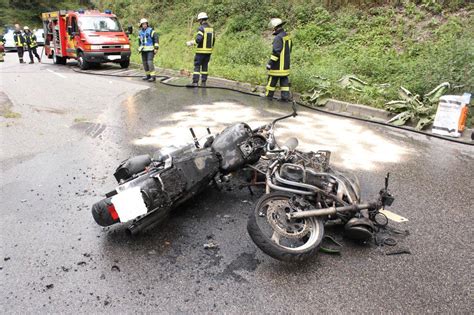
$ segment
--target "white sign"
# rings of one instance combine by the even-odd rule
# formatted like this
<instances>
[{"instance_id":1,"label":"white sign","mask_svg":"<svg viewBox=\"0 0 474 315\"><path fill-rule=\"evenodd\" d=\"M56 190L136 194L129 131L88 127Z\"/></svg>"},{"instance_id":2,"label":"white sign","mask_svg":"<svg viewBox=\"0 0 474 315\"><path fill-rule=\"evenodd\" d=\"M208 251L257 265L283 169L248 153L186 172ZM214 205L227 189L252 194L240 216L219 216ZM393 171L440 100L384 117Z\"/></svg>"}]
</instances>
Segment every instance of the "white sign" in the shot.
<instances>
[{"instance_id":1,"label":"white sign","mask_svg":"<svg viewBox=\"0 0 474 315\"><path fill-rule=\"evenodd\" d=\"M134 187L123 191L112 197L111 201L113 204L121 222L126 222L136 218L147 213L147 209L142 196L141 192L140 187Z\"/></svg>"},{"instance_id":2,"label":"white sign","mask_svg":"<svg viewBox=\"0 0 474 315\"><path fill-rule=\"evenodd\" d=\"M116 60L121 59L121 56L119 55L109 55L107 58L110 60Z\"/></svg>"},{"instance_id":3,"label":"white sign","mask_svg":"<svg viewBox=\"0 0 474 315\"><path fill-rule=\"evenodd\" d=\"M470 94L466 93L463 96L447 95L441 97L439 103L437 111L433 125L432 132L438 134L456 137L460 137L464 127L467 116L467 106L470 101Z\"/></svg>"}]
</instances>

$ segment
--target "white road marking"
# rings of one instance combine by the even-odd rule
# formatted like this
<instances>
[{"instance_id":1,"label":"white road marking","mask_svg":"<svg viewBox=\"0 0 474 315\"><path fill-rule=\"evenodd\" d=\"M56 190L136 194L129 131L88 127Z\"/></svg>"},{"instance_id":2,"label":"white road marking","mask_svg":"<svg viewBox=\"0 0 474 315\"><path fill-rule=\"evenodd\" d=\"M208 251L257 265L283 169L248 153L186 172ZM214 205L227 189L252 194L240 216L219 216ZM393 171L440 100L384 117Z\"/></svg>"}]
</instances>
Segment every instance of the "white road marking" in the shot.
<instances>
[{"instance_id":1,"label":"white road marking","mask_svg":"<svg viewBox=\"0 0 474 315\"><path fill-rule=\"evenodd\" d=\"M67 78L67 77L50 69L46 69L47 71L56 75L62 78Z\"/></svg>"}]
</instances>

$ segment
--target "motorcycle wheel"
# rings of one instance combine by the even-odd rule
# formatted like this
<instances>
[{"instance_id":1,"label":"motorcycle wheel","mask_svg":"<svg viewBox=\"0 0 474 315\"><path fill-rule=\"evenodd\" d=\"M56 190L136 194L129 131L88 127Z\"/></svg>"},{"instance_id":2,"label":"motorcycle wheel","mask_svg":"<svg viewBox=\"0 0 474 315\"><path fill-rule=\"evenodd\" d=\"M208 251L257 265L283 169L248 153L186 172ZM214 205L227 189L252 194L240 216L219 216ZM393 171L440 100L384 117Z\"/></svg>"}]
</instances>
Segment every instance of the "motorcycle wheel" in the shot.
<instances>
[{"instance_id":1,"label":"motorcycle wheel","mask_svg":"<svg viewBox=\"0 0 474 315\"><path fill-rule=\"evenodd\" d=\"M324 227L323 220L316 218L310 218L288 221L283 212L292 211L288 203L293 194L282 192L273 192L262 196L256 205L254 211L250 214L247 227L248 233L255 244L264 252L275 259L292 262L302 261L308 258L318 251L324 235Z\"/></svg>"}]
</instances>

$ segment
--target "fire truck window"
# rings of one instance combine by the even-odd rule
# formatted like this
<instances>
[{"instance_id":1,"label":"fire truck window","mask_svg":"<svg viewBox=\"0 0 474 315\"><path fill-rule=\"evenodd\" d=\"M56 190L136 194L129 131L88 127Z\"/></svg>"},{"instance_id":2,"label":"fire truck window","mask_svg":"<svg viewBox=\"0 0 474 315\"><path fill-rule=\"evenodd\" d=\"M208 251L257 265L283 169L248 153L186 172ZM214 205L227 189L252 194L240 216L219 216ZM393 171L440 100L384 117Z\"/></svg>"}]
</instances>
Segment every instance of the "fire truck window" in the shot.
<instances>
[{"instance_id":1,"label":"fire truck window","mask_svg":"<svg viewBox=\"0 0 474 315\"><path fill-rule=\"evenodd\" d=\"M82 31L110 32L121 32L122 29L117 19L110 17L93 16L91 17L79 17L79 26Z\"/></svg>"},{"instance_id":2,"label":"fire truck window","mask_svg":"<svg viewBox=\"0 0 474 315\"><path fill-rule=\"evenodd\" d=\"M71 23L72 28L72 32L77 32L78 30L77 20L76 17L73 17Z\"/></svg>"}]
</instances>

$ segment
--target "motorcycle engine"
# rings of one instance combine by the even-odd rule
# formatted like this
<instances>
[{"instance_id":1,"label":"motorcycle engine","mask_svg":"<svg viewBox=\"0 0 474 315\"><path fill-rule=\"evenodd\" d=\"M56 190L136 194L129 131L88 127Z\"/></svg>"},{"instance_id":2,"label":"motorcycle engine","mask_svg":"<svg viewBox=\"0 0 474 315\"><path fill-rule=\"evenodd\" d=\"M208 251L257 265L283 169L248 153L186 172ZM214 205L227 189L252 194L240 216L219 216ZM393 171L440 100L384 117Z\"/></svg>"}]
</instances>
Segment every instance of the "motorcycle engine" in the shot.
<instances>
[{"instance_id":1,"label":"motorcycle engine","mask_svg":"<svg viewBox=\"0 0 474 315\"><path fill-rule=\"evenodd\" d=\"M239 123L228 127L225 129L217 136L212 144L212 149L220 156L221 160L220 170L224 174L226 174L239 169L248 164L252 164L258 161L263 151L263 147L265 144L265 139L257 135L253 134L252 130L246 123Z\"/></svg>"}]
</instances>

